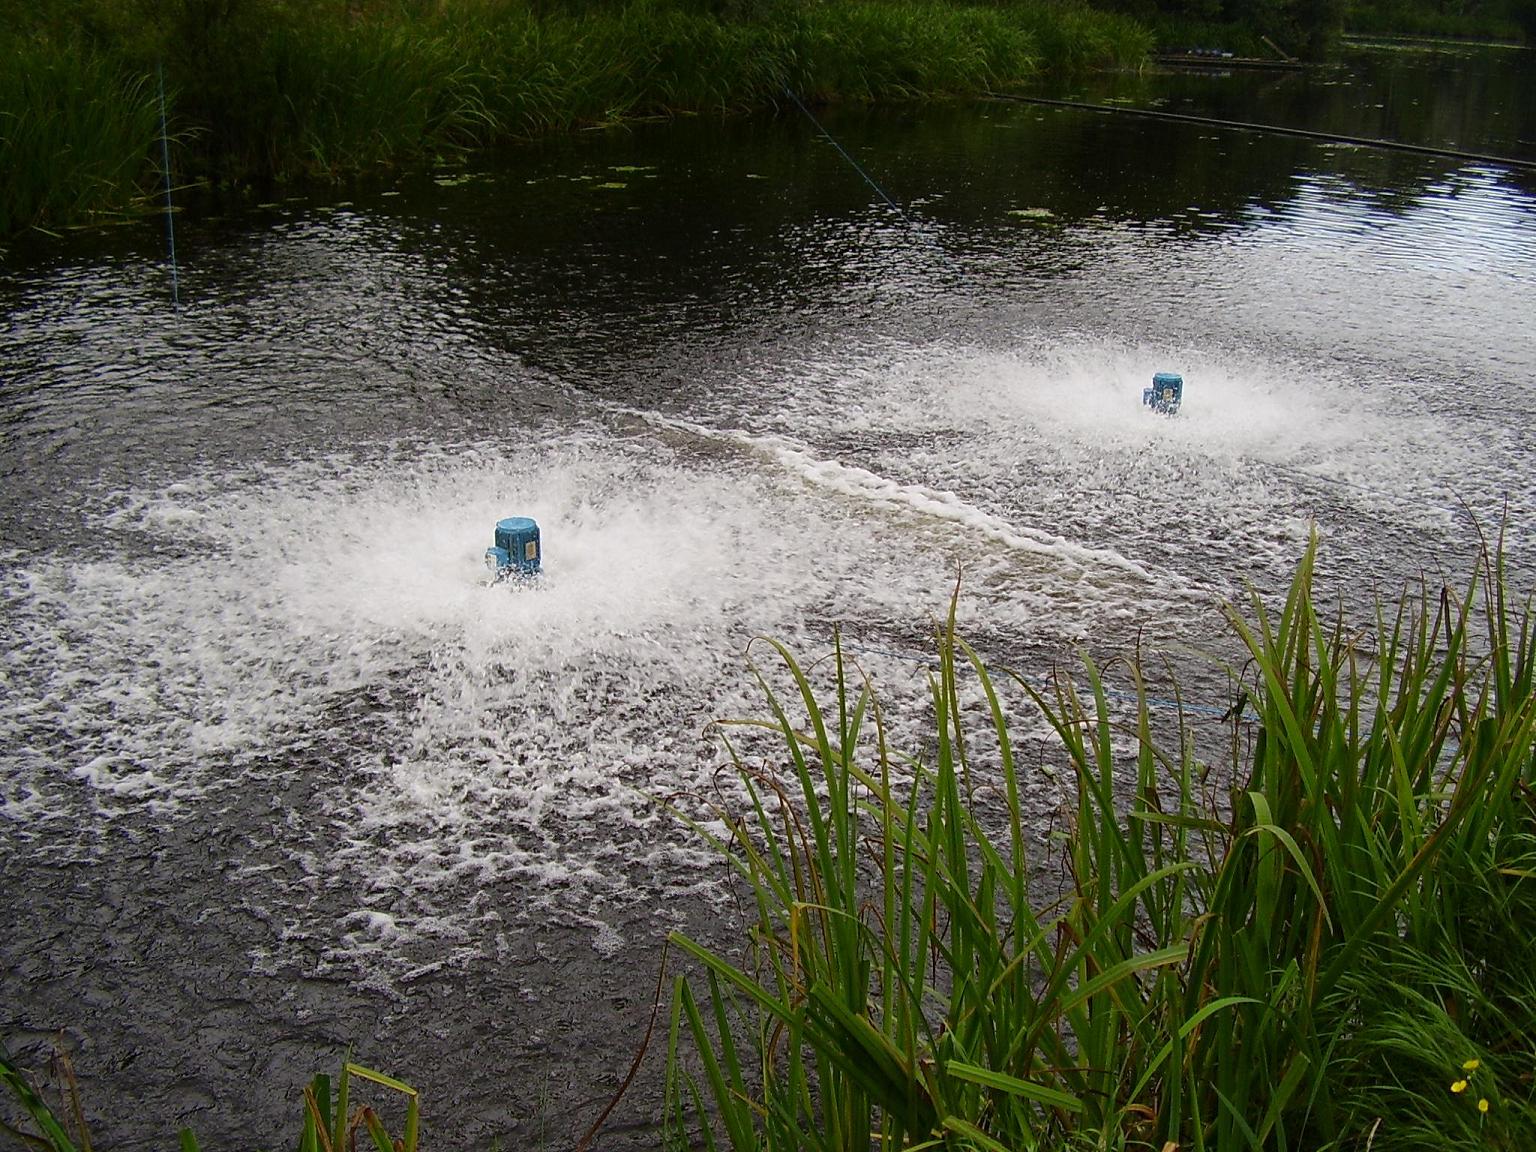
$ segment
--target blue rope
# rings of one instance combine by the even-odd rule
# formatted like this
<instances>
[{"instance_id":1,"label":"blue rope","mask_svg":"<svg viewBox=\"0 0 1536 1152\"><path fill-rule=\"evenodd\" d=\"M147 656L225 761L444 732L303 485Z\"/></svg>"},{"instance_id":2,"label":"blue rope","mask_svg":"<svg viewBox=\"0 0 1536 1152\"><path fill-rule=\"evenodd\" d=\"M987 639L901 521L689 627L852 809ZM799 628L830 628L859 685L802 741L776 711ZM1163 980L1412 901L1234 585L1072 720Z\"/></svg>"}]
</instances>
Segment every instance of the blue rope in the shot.
<instances>
[{"instance_id":1,"label":"blue rope","mask_svg":"<svg viewBox=\"0 0 1536 1152\"><path fill-rule=\"evenodd\" d=\"M892 208L901 211L900 207L868 174L823 126L787 85L783 89L786 96L791 100L838 152L864 179L881 197Z\"/></svg>"},{"instance_id":2,"label":"blue rope","mask_svg":"<svg viewBox=\"0 0 1536 1152\"><path fill-rule=\"evenodd\" d=\"M163 169L165 188L166 211L165 216L171 272L173 305L179 309L179 282L175 246L173 216L165 89L162 63L157 62L157 70L162 128L161 136Z\"/></svg>"}]
</instances>

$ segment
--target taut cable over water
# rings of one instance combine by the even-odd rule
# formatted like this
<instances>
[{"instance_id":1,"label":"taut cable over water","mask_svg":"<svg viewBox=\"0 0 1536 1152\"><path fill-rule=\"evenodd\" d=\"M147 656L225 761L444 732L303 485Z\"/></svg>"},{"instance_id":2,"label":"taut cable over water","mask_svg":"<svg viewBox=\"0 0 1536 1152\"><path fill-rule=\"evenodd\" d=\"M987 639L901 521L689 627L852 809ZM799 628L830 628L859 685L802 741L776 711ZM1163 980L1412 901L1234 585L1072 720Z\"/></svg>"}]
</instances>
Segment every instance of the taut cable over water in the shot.
<instances>
[{"instance_id":1,"label":"taut cable over water","mask_svg":"<svg viewBox=\"0 0 1536 1152\"><path fill-rule=\"evenodd\" d=\"M787 85L783 89L786 96L791 100L838 152L880 196L888 206L902 212L901 207L883 190L826 129L800 100Z\"/></svg>"}]
</instances>

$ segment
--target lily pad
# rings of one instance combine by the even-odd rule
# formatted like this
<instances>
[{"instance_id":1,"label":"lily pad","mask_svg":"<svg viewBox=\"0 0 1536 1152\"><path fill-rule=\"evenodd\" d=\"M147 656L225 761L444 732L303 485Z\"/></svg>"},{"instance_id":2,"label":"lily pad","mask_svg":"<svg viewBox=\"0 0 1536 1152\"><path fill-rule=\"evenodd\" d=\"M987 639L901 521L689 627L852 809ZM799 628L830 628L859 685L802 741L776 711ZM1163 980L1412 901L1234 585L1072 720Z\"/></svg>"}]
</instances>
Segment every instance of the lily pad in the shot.
<instances>
[{"instance_id":1,"label":"lily pad","mask_svg":"<svg viewBox=\"0 0 1536 1152\"><path fill-rule=\"evenodd\" d=\"M595 185L595 188L610 190L623 189L627 187L627 183L623 182L607 182Z\"/></svg>"},{"instance_id":2,"label":"lily pad","mask_svg":"<svg viewBox=\"0 0 1536 1152\"><path fill-rule=\"evenodd\" d=\"M1032 207L1009 210L1008 215L1024 219L1041 220L1046 220L1054 218L1054 214L1051 210L1041 207Z\"/></svg>"}]
</instances>

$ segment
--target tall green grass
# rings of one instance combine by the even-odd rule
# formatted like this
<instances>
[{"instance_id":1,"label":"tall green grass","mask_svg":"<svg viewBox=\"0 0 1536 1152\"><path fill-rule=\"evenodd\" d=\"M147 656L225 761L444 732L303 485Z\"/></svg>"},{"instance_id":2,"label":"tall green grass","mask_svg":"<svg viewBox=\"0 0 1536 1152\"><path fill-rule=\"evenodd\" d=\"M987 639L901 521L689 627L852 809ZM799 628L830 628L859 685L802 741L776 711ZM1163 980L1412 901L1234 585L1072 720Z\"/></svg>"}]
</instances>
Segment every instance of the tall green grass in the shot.
<instances>
[{"instance_id":1,"label":"tall green grass","mask_svg":"<svg viewBox=\"0 0 1536 1152\"><path fill-rule=\"evenodd\" d=\"M737 752L743 801L713 837L751 896L751 927L740 958L674 937L698 966L675 982L667 1081L673 1131L734 1149L978 1148L1321 1149L1359 1147L1536 1147L1536 982L1529 973L1536 950L1536 827L1531 617L1510 608L1496 564L1459 591L1419 587L1358 630L1317 610L1309 549L1278 612L1257 600L1228 616L1250 659L1226 761L1201 760L1182 724L1165 734L1131 664L1138 704L1121 716L1093 662L1045 692L1010 674L996 680L949 624L939 632L929 747L902 756L888 745L877 700L839 649L824 677L775 644L788 696L763 675L780 752ZM1020 802L1028 783L1011 736L1009 697L1053 732L1075 787L1069 828L1061 851L1038 853ZM1067 879L1059 898L1048 881L1058 867Z\"/></svg>"},{"instance_id":2,"label":"tall green grass","mask_svg":"<svg viewBox=\"0 0 1536 1152\"><path fill-rule=\"evenodd\" d=\"M26 41L10 45L10 53L0 73L0 171L5 173L0 194L0 236L36 225L79 222L124 213L155 176L154 156L161 128L156 89L149 76L127 69L87 47L60 51L44 43Z\"/></svg>"},{"instance_id":3,"label":"tall green grass","mask_svg":"<svg viewBox=\"0 0 1536 1152\"><path fill-rule=\"evenodd\" d=\"M123 210L158 177L151 159L158 123L154 78L163 66L169 92L179 175L242 183L334 176L387 165L407 165L556 131L680 113L734 112L769 106L790 86L805 96L829 100L913 99L976 94L1016 86L1043 70L1135 65L1150 46L1149 36L1126 17L1044 0L998 6L934 0L797 0L720 6L676 0L638 0L618 5L492 0L291 3L277 0L64 0L53 6L0 0L0 47L14 62L0 77L0 159L16 177L0 189L0 233L89 219L92 213Z\"/></svg>"}]
</instances>

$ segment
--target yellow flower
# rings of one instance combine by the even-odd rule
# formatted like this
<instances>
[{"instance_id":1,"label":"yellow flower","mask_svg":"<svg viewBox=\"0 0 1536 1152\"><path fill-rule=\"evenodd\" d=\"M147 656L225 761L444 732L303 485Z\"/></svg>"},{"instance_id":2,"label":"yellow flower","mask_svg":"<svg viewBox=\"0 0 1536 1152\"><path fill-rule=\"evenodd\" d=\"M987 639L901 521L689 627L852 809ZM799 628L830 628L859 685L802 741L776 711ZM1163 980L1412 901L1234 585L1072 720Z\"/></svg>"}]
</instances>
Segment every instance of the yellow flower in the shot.
<instances>
[{"instance_id":1,"label":"yellow flower","mask_svg":"<svg viewBox=\"0 0 1536 1152\"><path fill-rule=\"evenodd\" d=\"M1477 1069L1480 1065L1480 1060L1473 1058L1464 1062L1462 1069L1469 1072Z\"/></svg>"},{"instance_id":2,"label":"yellow flower","mask_svg":"<svg viewBox=\"0 0 1536 1152\"><path fill-rule=\"evenodd\" d=\"M1486 1098L1480 1098L1478 1102L1477 1107L1479 1112L1485 1114L1489 1111L1490 1103Z\"/></svg>"},{"instance_id":3,"label":"yellow flower","mask_svg":"<svg viewBox=\"0 0 1536 1152\"><path fill-rule=\"evenodd\" d=\"M1465 1091L1468 1086L1468 1081L1465 1079L1459 1079L1452 1084L1450 1088L1452 1093L1459 1094Z\"/></svg>"}]
</instances>

